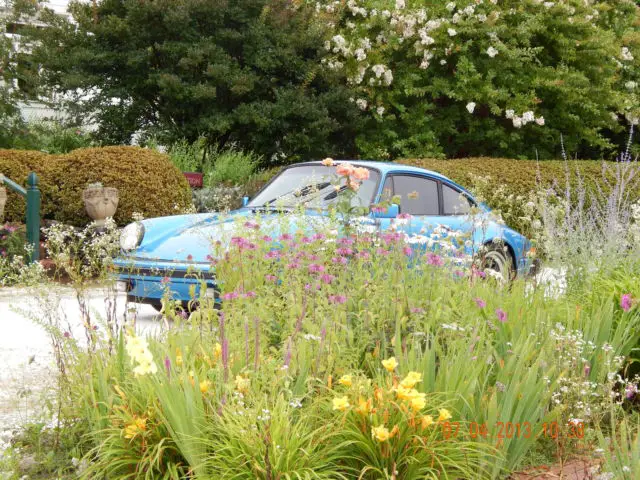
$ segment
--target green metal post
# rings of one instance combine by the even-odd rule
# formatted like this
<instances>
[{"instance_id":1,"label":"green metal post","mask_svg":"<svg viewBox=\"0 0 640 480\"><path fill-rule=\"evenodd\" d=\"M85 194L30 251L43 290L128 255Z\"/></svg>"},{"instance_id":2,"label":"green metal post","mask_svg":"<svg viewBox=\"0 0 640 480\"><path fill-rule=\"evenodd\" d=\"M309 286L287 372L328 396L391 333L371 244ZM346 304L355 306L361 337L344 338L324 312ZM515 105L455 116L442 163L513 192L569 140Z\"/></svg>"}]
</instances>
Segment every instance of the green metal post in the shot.
<instances>
[{"instance_id":1,"label":"green metal post","mask_svg":"<svg viewBox=\"0 0 640 480\"><path fill-rule=\"evenodd\" d=\"M27 240L29 244L33 245L33 250L30 261L34 262L39 260L40 246L40 216L41 194L38 185L38 179L36 173L32 172L28 176L27 180L26 199L26 218Z\"/></svg>"}]
</instances>

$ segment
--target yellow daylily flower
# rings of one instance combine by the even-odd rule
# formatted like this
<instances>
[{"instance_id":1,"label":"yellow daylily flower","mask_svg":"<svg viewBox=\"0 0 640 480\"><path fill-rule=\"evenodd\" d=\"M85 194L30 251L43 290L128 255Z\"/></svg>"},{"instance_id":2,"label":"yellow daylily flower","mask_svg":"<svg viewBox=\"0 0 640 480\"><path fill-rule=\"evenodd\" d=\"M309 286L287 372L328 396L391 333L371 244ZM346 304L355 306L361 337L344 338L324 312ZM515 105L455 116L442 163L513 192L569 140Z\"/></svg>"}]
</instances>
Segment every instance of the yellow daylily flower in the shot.
<instances>
[{"instance_id":1,"label":"yellow daylily flower","mask_svg":"<svg viewBox=\"0 0 640 480\"><path fill-rule=\"evenodd\" d=\"M382 360L382 364L384 367L388 372L392 372L397 368L398 364L398 363L395 357L392 357L386 360Z\"/></svg>"},{"instance_id":2,"label":"yellow daylily flower","mask_svg":"<svg viewBox=\"0 0 640 480\"><path fill-rule=\"evenodd\" d=\"M209 380L205 380L200 382L199 386L201 393L205 394L206 393L208 392L212 385L210 381Z\"/></svg>"},{"instance_id":3,"label":"yellow daylily flower","mask_svg":"<svg viewBox=\"0 0 640 480\"><path fill-rule=\"evenodd\" d=\"M214 347L214 355L215 359L219 359L221 357L222 351L222 347L220 343L216 343Z\"/></svg>"},{"instance_id":4,"label":"yellow daylily flower","mask_svg":"<svg viewBox=\"0 0 640 480\"><path fill-rule=\"evenodd\" d=\"M344 375L337 381L342 385L347 387L351 387L352 385L352 376L350 375Z\"/></svg>"},{"instance_id":5,"label":"yellow daylily flower","mask_svg":"<svg viewBox=\"0 0 640 480\"><path fill-rule=\"evenodd\" d=\"M395 391L398 399L403 400L410 400L415 397L419 395L419 394L416 389L410 388L406 388L401 385L399 385L399 386L395 388Z\"/></svg>"},{"instance_id":6,"label":"yellow daylily flower","mask_svg":"<svg viewBox=\"0 0 640 480\"><path fill-rule=\"evenodd\" d=\"M426 415L421 418L421 425L422 429L424 429L428 427L433 424L434 424L434 420L432 415Z\"/></svg>"},{"instance_id":7,"label":"yellow daylily flower","mask_svg":"<svg viewBox=\"0 0 640 480\"><path fill-rule=\"evenodd\" d=\"M350 407L350 404L347 396L342 396L344 397L337 397L333 399L333 410L345 411L346 410Z\"/></svg>"},{"instance_id":8,"label":"yellow daylily flower","mask_svg":"<svg viewBox=\"0 0 640 480\"><path fill-rule=\"evenodd\" d=\"M125 427L124 432L124 438L131 439L140 433L146 430L146 418L138 417L134 417L133 421Z\"/></svg>"},{"instance_id":9,"label":"yellow daylily flower","mask_svg":"<svg viewBox=\"0 0 640 480\"><path fill-rule=\"evenodd\" d=\"M426 394L423 393L419 393L419 394L410 399L410 407L416 412L417 412L423 409L426 405Z\"/></svg>"},{"instance_id":10,"label":"yellow daylily flower","mask_svg":"<svg viewBox=\"0 0 640 480\"><path fill-rule=\"evenodd\" d=\"M440 421L440 422L448 420L452 418L452 416L450 412L446 409L442 408L444 409L439 409L439 414L438 421Z\"/></svg>"},{"instance_id":11,"label":"yellow daylily flower","mask_svg":"<svg viewBox=\"0 0 640 480\"><path fill-rule=\"evenodd\" d=\"M412 371L400 382L400 385L405 388L409 389L414 388L417 383L422 381L422 374Z\"/></svg>"},{"instance_id":12,"label":"yellow daylily flower","mask_svg":"<svg viewBox=\"0 0 640 480\"><path fill-rule=\"evenodd\" d=\"M365 400L361 398L360 400L359 398L358 407L354 410L359 414L365 416L371 411L372 407L372 399Z\"/></svg>"},{"instance_id":13,"label":"yellow daylily flower","mask_svg":"<svg viewBox=\"0 0 640 480\"><path fill-rule=\"evenodd\" d=\"M381 425L377 427L372 427L371 431L372 437L376 440L381 443L387 441L390 437L390 433L388 429L383 425Z\"/></svg>"}]
</instances>

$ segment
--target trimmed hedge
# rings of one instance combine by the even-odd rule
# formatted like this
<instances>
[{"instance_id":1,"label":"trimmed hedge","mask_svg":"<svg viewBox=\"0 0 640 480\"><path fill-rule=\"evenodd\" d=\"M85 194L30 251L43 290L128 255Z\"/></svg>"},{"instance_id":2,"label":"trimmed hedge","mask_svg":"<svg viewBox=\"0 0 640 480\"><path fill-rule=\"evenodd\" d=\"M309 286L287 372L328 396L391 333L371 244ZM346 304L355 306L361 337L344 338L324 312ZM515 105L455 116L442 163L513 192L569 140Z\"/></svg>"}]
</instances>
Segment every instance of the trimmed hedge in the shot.
<instances>
[{"instance_id":1,"label":"trimmed hedge","mask_svg":"<svg viewBox=\"0 0 640 480\"><path fill-rule=\"evenodd\" d=\"M541 186L545 188L555 186L557 192L564 192L567 178L570 182L572 191L575 195L581 179L586 190L592 190L596 184L602 186L604 178L615 183L614 173L615 169L615 164L611 162L606 163L611 167L604 177L603 161L587 160L546 160L542 161L479 157L480 158L450 159L446 160L434 159L404 159L397 162L436 171L448 177L463 186L469 188L473 185L473 176L490 177L513 193L523 195L536 191ZM640 191L636 181L637 198L640 198Z\"/></svg>"},{"instance_id":2,"label":"trimmed hedge","mask_svg":"<svg viewBox=\"0 0 640 480\"><path fill-rule=\"evenodd\" d=\"M90 220L85 211L81 192L91 183L100 182L104 185L118 188L120 199L114 220L120 225L130 222L135 211L147 217L155 217L178 213L191 206L191 192L185 177L170 161L168 156L152 150L136 147L116 146L112 147L78 149L67 154L57 156L31 152L5 150L0 152L0 171L23 185L28 171L33 170L39 175L43 199L42 217L78 226L86 225ZM8 201L6 221L23 221L25 203L14 196Z\"/></svg>"}]
</instances>

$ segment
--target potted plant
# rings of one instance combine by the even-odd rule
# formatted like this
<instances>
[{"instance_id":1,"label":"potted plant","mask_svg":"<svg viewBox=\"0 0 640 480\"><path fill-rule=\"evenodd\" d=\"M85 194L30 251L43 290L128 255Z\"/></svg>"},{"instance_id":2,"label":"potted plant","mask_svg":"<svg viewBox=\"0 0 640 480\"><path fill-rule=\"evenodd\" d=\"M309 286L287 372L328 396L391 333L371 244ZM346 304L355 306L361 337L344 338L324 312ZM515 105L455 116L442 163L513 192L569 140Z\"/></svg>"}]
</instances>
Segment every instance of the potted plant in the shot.
<instances>
[{"instance_id":1,"label":"potted plant","mask_svg":"<svg viewBox=\"0 0 640 480\"><path fill-rule=\"evenodd\" d=\"M118 205L119 197L117 188L111 187L104 187L101 182L97 182L88 185L83 192L83 198L86 211L89 217L94 221L98 227L104 225L106 219L114 216Z\"/></svg>"}]
</instances>

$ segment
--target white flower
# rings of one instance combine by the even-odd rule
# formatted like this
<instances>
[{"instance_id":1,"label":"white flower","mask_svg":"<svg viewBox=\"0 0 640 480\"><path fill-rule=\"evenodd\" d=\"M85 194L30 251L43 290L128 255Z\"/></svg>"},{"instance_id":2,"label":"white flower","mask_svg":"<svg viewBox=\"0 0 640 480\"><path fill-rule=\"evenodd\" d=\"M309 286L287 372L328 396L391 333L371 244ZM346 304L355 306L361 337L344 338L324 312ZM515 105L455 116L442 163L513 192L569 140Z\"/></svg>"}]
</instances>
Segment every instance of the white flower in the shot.
<instances>
[{"instance_id":1,"label":"white flower","mask_svg":"<svg viewBox=\"0 0 640 480\"><path fill-rule=\"evenodd\" d=\"M490 46L487 50L487 55L489 55L489 57L494 58L499 53L497 49L492 46Z\"/></svg>"},{"instance_id":2,"label":"white flower","mask_svg":"<svg viewBox=\"0 0 640 480\"><path fill-rule=\"evenodd\" d=\"M524 124L531 122L533 122L535 119L534 113L532 111L528 111L524 113L522 117L522 120Z\"/></svg>"},{"instance_id":3,"label":"white flower","mask_svg":"<svg viewBox=\"0 0 640 480\"><path fill-rule=\"evenodd\" d=\"M446 65L447 63L448 62L444 59L443 59L441 60L440 61L440 65Z\"/></svg>"},{"instance_id":4,"label":"white flower","mask_svg":"<svg viewBox=\"0 0 640 480\"><path fill-rule=\"evenodd\" d=\"M368 104L366 100L361 98L360 98L356 100L356 105L362 110L366 110Z\"/></svg>"},{"instance_id":5,"label":"white flower","mask_svg":"<svg viewBox=\"0 0 640 480\"><path fill-rule=\"evenodd\" d=\"M536 124L541 125L539 126L544 126L545 124L545 120L542 116L535 119Z\"/></svg>"},{"instance_id":6,"label":"white flower","mask_svg":"<svg viewBox=\"0 0 640 480\"><path fill-rule=\"evenodd\" d=\"M637 87L637 83L634 81L629 81L625 83L625 87L629 90L633 90Z\"/></svg>"},{"instance_id":7,"label":"white flower","mask_svg":"<svg viewBox=\"0 0 640 480\"><path fill-rule=\"evenodd\" d=\"M381 116L384 114L385 110L386 109L382 106L380 106L376 108L376 113Z\"/></svg>"},{"instance_id":8,"label":"white flower","mask_svg":"<svg viewBox=\"0 0 640 480\"><path fill-rule=\"evenodd\" d=\"M622 47L621 54L622 61L623 60L628 61L632 61L635 59L634 58L630 51L628 47Z\"/></svg>"},{"instance_id":9,"label":"white flower","mask_svg":"<svg viewBox=\"0 0 640 480\"><path fill-rule=\"evenodd\" d=\"M522 120L520 117L514 116L512 120L513 122L513 126L517 128L521 128L523 124Z\"/></svg>"},{"instance_id":10,"label":"white flower","mask_svg":"<svg viewBox=\"0 0 640 480\"><path fill-rule=\"evenodd\" d=\"M476 103L474 102L469 102L466 106L466 108L471 115L474 111L476 106Z\"/></svg>"},{"instance_id":11,"label":"white flower","mask_svg":"<svg viewBox=\"0 0 640 480\"><path fill-rule=\"evenodd\" d=\"M546 2L542 5L544 5L544 7L549 8L553 7L556 4L553 2Z\"/></svg>"},{"instance_id":12,"label":"white flower","mask_svg":"<svg viewBox=\"0 0 640 480\"><path fill-rule=\"evenodd\" d=\"M404 9L405 7L405 0L396 0L395 5L397 10Z\"/></svg>"},{"instance_id":13,"label":"white flower","mask_svg":"<svg viewBox=\"0 0 640 480\"><path fill-rule=\"evenodd\" d=\"M381 12L381 16L385 18L389 18L391 15L390 11L388 10L384 10Z\"/></svg>"},{"instance_id":14,"label":"white flower","mask_svg":"<svg viewBox=\"0 0 640 480\"><path fill-rule=\"evenodd\" d=\"M447 31L449 36L453 37L453 36L457 35L457 33L455 29L449 28Z\"/></svg>"},{"instance_id":15,"label":"white flower","mask_svg":"<svg viewBox=\"0 0 640 480\"><path fill-rule=\"evenodd\" d=\"M356 60L361 61L365 60L367 57L366 53L365 53L364 49L360 48L355 50L354 55L356 59Z\"/></svg>"},{"instance_id":16,"label":"white flower","mask_svg":"<svg viewBox=\"0 0 640 480\"><path fill-rule=\"evenodd\" d=\"M487 20L487 16L484 14L478 14L477 17L478 21L481 22L485 22Z\"/></svg>"},{"instance_id":17,"label":"white flower","mask_svg":"<svg viewBox=\"0 0 640 480\"><path fill-rule=\"evenodd\" d=\"M372 67L372 71L373 71L376 77L376 78L380 78L383 73L385 72L386 68L385 66L380 64L377 64Z\"/></svg>"},{"instance_id":18,"label":"white flower","mask_svg":"<svg viewBox=\"0 0 640 480\"><path fill-rule=\"evenodd\" d=\"M446 5L446 9L450 11L452 11L456 8L456 4L454 2L450 2Z\"/></svg>"},{"instance_id":19,"label":"white flower","mask_svg":"<svg viewBox=\"0 0 640 480\"><path fill-rule=\"evenodd\" d=\"M386 70L383 75L383 78L384 84L388 86L391 85L391 84L393 80L393 75L391 70Z\"/></svg>"},{"instance_id":20,"label":"white flower","mask_svg":"<svg viewBox=\"0 0 640 480\"><path fill-rule=\"evenodd\" d=\"M508 119L512 119L514 116L516 111L509 109L505 111L505 117Z\"/></svg>"}]
</instances>

